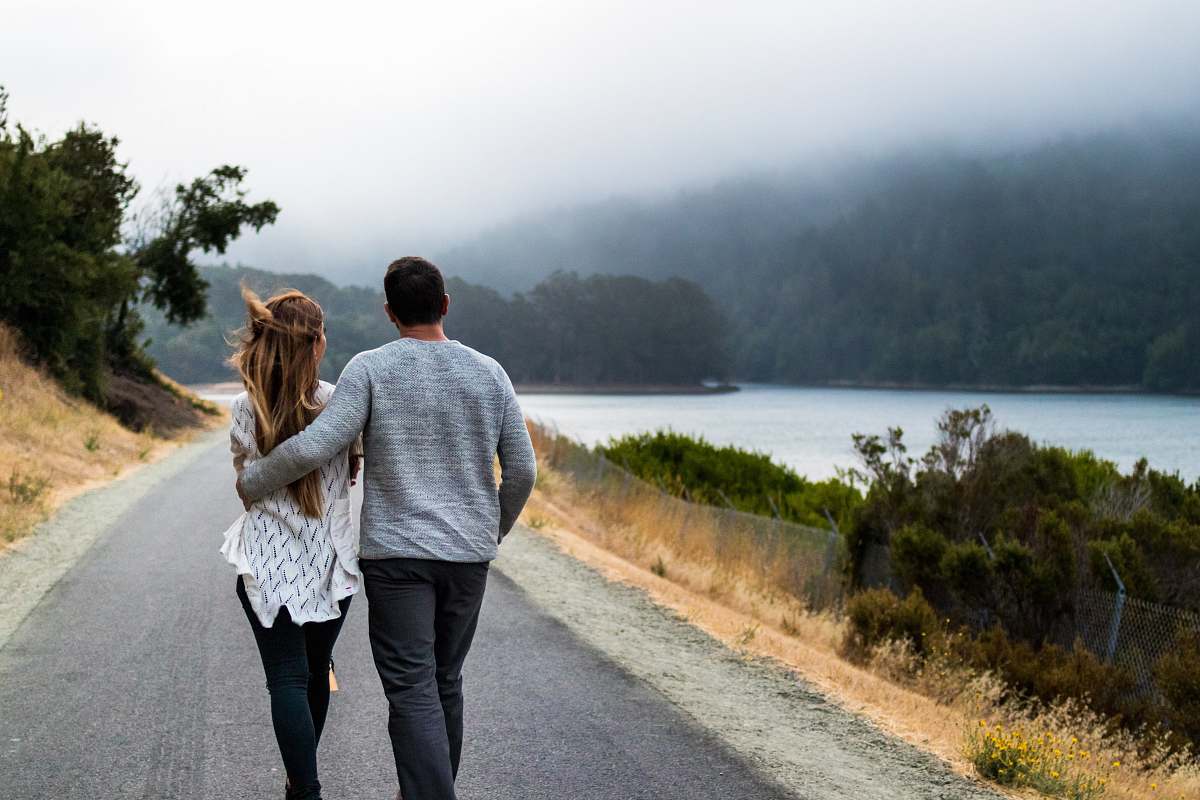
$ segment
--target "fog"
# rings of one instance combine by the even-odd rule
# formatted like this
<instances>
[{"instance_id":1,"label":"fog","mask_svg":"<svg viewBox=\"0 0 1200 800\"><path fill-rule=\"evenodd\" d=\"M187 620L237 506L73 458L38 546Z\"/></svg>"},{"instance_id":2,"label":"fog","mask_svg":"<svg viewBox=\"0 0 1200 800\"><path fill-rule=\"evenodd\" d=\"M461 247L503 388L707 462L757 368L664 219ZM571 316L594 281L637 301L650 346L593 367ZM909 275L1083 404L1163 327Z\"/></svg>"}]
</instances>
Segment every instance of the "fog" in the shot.
<instances>
[{"instance_id":1,"label":"fog","mask_svg":"<svg viewBox=\"0 0 1200 800\"><path fill-rule=\"evenodd\" d=\"M1200 107L1200 3L1152 0L1136 3L1055 2L746 2L716 5L688 2L420 3L171 2L6 0L0 14L0 80L10 91L10 118L53 135L82 119L122 138L122 152L146 190L194 176L222 162L246 165L253 197L271 197L284 209L276 227L236 244L229 258L268 269L318 272L341 281L361 282L395 254L437 251L514 217L616 194L648 195L744 173L934 142L970 147L1005 147L1071 132L1195 114Z\"/></svg>"}]
</instances>

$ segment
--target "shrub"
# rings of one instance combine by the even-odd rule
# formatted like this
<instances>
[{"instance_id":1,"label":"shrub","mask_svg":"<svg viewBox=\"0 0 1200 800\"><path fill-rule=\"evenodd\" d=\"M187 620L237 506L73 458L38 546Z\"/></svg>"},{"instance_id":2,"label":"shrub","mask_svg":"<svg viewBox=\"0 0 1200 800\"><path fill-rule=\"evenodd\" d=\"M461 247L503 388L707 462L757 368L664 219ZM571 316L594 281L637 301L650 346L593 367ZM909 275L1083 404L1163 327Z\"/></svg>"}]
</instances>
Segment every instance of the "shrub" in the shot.
<instances>
[{"instance_id":1,"label":"shrub","mask_svg":"<svg viewBox=\"0 0 1200 800\"><path fill-rule=\"evenodd\" d=\"M1168 696L1165 687L1137 686L1127 670L1108 665L1080 647L1061 647L1090 623L1076 606L1079 589L1116 591L1110 560L1131 597L1194 609L1200 608L1200 481L1188 485L1178 476L1153 471L1144 460L1126 474L1095 454L1039 444L1018 433L993 430L987 408L949 412L938 422L939 440L921 460L909 458L899 430L889 429L887 437L856 434L854 440L869 486L847 532L845 570L850 588L896 581L906 590L919 590L935 613L975 633L961 637L965 664L996 672L1025 698L1046 701L1075 697L1100 714L1115 715L1127 729L1164 723L1178 731L1177 741L1197 736L1188 673L1195 651L1184 643L1161 664L1157 681L1171 681L1170 709L1153 698ZM887 634L883 619L896 615L898 601L867 594L859 600L860 624L848 649L864 649ZM1124 637L1123 647L1136 647L1137 637Z\"/></svg>"},{"instance_id":2,"label":"shrub","mask_svg":"<svg viewBox=\"0 0 1200 800\"><path fill-rule=\"evenodd\" d=\"M1123 717L1127 723L1137 724L1148 719L1147 702L1138 699L1137 681L1127 668L1105 663L1078 644L1069 650L1052 644L1035 647L1026 642L1013 640L1002 628L996 626L985 631L978 636L955 639L955 644L963 661L973 667L1000 675L1021 697L1051 702L1069 698L1079 699L1089 708L1101 714Z\"/></svg>"},{"instance_id":3,"label":"shrub","mask_svg":"<svg viewBox=\"0 0 1200 800\"><path fill-rule=\"evenodd\" d=\"M615 438L599 449L611 462L624 466L640 478L664 487L671 493L710 505L727 506L762 516L778 515L789 521L823 527L827 525L825 510L842 523L849 521L851 513L862 501L860 493L852 486L835 479L818 482L809 481L789 468L775 463L766 455L730 446L718 447L704 440L669 431L659 431Z\"/></svg>"},{"instance_id":4,"label":"shrub","mask_svg":"<svg viewBox=\"0 0 1200 800\"><path fill-rule=\"evenodd\" d=\"M1200 635L1193 631L1182 631L1177 635L1175 647L1159 659L1155 669L1156 678L1164 699L1169 719L1169 727L1179 736L1194 745L1200 741Z\"/></svg>"},{"instance_id":5,"label":"shrub","mask_svg":"<svg viewBox=\"0 0 1200 800\"><path fill-rule=\"evenodd\" d=\"M846 612L849 625L843 646L848 657L859 662L865 661L877 646L889 642L907 642L917 656L922 657L932 650L943 631L938 616L918 589L914 589L906 598L902 599L888 589L879 588L861 591L847 601Z\"/></svg>"},{"instance_id":6,"label":"shrub","mask_svg":"<svg viewBox=\"0 0 1200 800\"><path fill-rule=\"evenodd\" d=\"M50 480L42 476L21 473L14 469L9 478L8 489L11 502L20 505L34 505L40 502L50 484Z\"/></svg>"},{"instance_id":7,"label":"shrub","mask_svg":"<svg viewBox=\"0 0 1200 800\"><path fill-rule=\"evenodd\" d=\"M938 563L942 580L962 605L971 608L987 607L991 594L994 575L990 556L981 544L968 541L951 545L946 548Z\"/></svg>"},{"instance_id":8,"label":"shrub","mask_svg":"<svg viewBox=\"0 0 1200 800\"><path fill-rule=\"evenodd\" d=\"M941 583L940 563L949 544L944 535L918 523L905 526L893 535L891 543L891 554L893 565L898 576L907 588L919 587L927 592Z\"/></svg>"},{"instance_id":9,"label":"shrub","mask_svg":"<svg viewBox=\"0 0 1200 800\"><path fill-rule=\"evenodd\" d=\"M1129 533L1123 532L1117 536L1109 539L1089 541L1088 546L1089 565L1093 578L1108 591L1116 591L1117 587L1108 564L1112 563L1129 593L1133 596L1155 601L1159 599L1155 580L1147 565L1143 550Z\"/></svg>"}]
</instances>

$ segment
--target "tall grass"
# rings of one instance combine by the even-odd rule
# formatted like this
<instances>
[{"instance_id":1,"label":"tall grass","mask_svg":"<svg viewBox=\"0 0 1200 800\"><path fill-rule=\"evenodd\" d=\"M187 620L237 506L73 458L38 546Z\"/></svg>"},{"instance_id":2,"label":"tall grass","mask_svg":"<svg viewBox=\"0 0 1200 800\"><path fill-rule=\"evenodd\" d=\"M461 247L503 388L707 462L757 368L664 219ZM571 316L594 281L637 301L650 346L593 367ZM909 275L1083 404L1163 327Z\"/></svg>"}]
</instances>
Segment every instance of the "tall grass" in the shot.
<instances>
[{"instance_id":1,"label":"tall grass","mask_svg":"<svg viewBox=\"0 0 1200 800\"><path fill-rule=\"evenodd\" d=\"M54 379L22 360L20 338L8 328L0 324L0 481L5 488L0 492L0 547L26 534L72 490L117 474L124 466L144 459L163 442L151 434L134 433L122 427L115 419L89 403L66 394Z\"/></svg>"},{"instance_id":2,"label":"tall grass","mask_svg":"<svg viewBox=\"0 0 1200 800\"><path fill-rule=\"evenodd\" d=\"M579 466L580 457L586 455L579 445L541 426L530 427L535 447L556 481L559 493L567 493L594 512L594 536L609 549L652 549L666 559L708 565L715 573L715 580L735 583L750 580L786 595L805 598L808 605L824 607L838 602L837 573L841 558L837 541L827 530L686 501L615 468L608 469L589 456L586 466ZM555 460L564 465L575 462L575 472L588 472L588 480L570 479L569 470L554 467Z\"/></svg>"}]
</instances>

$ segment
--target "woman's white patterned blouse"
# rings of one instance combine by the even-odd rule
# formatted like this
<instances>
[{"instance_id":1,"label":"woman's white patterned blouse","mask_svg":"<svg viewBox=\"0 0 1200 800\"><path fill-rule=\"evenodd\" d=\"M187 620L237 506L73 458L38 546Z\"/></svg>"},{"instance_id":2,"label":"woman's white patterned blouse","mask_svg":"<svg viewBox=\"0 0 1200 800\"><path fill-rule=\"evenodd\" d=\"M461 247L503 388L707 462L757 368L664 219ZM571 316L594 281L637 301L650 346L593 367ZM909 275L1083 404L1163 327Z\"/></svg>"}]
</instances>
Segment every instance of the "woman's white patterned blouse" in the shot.
<instances>
[{"instance_id":1,"label":"woman's white patterned blouse","mask_svg":"<svg viewBox=\"0 0 1200 800\"><path fill-rule=\"evenodd\" d=\"M357 533L352 519L349 496L349 450L343 451L319 467L324 495L324 512L320 518L306 517L285 487L258 500L226 531L221 553L240 573L250 603L264 627L271 627L280 608L287 607L291 620L297 624L333 619L341 616L337 601L358 591L360 577L357 561ZM255 413L244 391L232 402L231 448L237 470L259 458L255 435ZM317 394L318 401L327 403L335 387L322 381Z\"/></svg>"}]
</instances>

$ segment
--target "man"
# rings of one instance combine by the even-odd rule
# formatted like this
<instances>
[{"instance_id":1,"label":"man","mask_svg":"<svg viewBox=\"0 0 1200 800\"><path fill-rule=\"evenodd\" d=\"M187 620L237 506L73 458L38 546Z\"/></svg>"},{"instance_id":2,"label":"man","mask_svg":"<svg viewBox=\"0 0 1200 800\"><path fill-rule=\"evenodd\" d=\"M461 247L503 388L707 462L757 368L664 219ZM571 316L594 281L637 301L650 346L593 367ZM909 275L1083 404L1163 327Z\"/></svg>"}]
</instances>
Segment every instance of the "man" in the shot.
<instances>
[{"instance_id":1,"label":"man","mask_svg":"<svg viewBox=\"0 0 1200 800\"><path fill-rule=\"evenodd\" d=\"M512 384L498 362L446 337L441 323L450 306L440 271L425 259L407 256L390 264L385 277L386 313L399 330L400 339L354 357L346 366L327 407L310 426L243 470L237 488L245 503L300 478L347 447L362 433L366 460L360 560L369 607L369 629L373 655L390 707L389 728L403 800L452 800L462 745L463 707L461 669L473 638L490 563L527 501L537 475L534 452ZM497 490L493 466L498 455L503 478Z\"/></svg>"}]
</instances>

